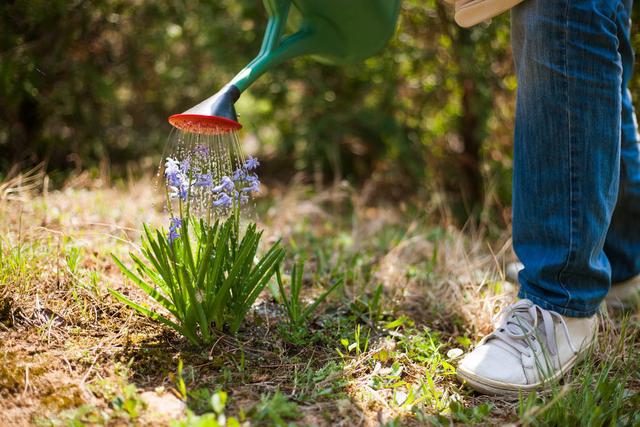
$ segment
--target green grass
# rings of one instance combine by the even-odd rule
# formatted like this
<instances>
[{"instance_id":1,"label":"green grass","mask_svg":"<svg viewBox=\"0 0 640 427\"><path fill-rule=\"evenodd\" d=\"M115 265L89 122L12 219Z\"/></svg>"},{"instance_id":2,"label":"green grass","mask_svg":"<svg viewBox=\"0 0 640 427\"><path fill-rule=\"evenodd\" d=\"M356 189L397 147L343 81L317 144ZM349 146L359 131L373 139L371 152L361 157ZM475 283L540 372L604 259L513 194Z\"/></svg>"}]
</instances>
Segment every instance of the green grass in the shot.
<instances>
[{"instance_id":1,"label":"green grass","mask_svg":"<svg viewBox=\"0 0 640 427\"><path fill-rule=\"evenodd\" d=\"M138 253L142 223L163 224L164 214L153 207L152 185L141 183L128 188L67 189L19 202L0 202L0 374L0 425L30 424L47 426L142 425L215 426L225 419L253 425L323 425L363 423L388 426L514 423L520 425L639 425L640 401L640 315L636 312L625 317L613 312L600 331L600 342L587 362L580 363L563 383L547 396L526 396L513 400L479 396L460 386L454 375L460 351L467 351L490 327L491 316L511 299L509 286L500 280L500 268L510 255L501 249L507 238L488 242L478 235L415 220L404 212L385 205L364 207L355 200L346 203L343 194L331 195L287 189L289 194L304 194L305 199L267 200L273 208L263 215L264 243L256 253L265 254L270 244L280 239L287 254L279 273L246 312L243 325L235 335L217 329L209 344L194 346L180 334L129 309L107 291L112 288L130 301L146 301L149 296L116 268L109 254L123 261L129 252ZM177 415L157 414L145 399L150 394L184 406ZM133 275L144 269L133 260L122 263ZM293 259L304 256L304 268Z\"/></svg>"},{"instance_id":2,"label":"green grass","mask_svg":"<svg viewBox=\"0 0 640 427\"><path fill-rule=\"evenodd\" d=\"M301 300L301 294L303 290L304 280L304 260L297 260L293 266L289 278L289 291L286 290L284 282L279 266L276 272L277 292L277 296L284 308L287 316L288 324L287 329L283 332L289 336L291 341L295 343L304 343L307 332L308 321L324 300L342 284L342 279L335 280L334 283L308 304Z\"/></svg>"},{"instance_id":3,"label":"green grass","mask_svg":"<svg viewBox=\"0 0 640 427\"><path fill-rule=\"evenodd\" d=\"M629 333L637 335L637 331L633 331L634 327L630 325L629 318L624 318L620 325L619 337L606 350L612 353L604 359L593 352L573 372L574 380L562 386L556 385L549 396L543 399L532 393L519 399L518 416L524 425L543 426L568 425L599 426L619 425L630 426L640 425L640 393L632 388L640 379L638 371L638 352L626 354L625 349L629 343Z\"/></svg>"}]
</instances>

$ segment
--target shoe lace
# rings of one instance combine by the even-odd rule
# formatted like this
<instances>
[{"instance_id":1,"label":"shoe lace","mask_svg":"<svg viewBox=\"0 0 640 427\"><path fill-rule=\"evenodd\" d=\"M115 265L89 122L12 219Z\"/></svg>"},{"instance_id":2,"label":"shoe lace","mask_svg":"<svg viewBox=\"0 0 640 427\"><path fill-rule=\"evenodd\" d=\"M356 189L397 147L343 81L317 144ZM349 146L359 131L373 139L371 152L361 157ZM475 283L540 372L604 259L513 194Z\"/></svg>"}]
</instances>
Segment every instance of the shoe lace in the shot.
<instances>
[{"instance_id":1,"label":"shoe lace","mask_svg":"<svg viewBox=\"0 0 640 427\"><path fill-rule=\"evenodd\" d=\"M492 334L488 335L486 339L494 338L499 340L519 352L532 357L533 342L542 338L544 346L551 356L556 356L558 352L554 321L558 321L572 351L578 353L571 340L569 331L565 321L559 313L544 309L529 300L523 299L501 311L498 317L502 319ZM542 337L537 334L538 329L542 329L545 333Z\"/></svg>"}]
</instances>

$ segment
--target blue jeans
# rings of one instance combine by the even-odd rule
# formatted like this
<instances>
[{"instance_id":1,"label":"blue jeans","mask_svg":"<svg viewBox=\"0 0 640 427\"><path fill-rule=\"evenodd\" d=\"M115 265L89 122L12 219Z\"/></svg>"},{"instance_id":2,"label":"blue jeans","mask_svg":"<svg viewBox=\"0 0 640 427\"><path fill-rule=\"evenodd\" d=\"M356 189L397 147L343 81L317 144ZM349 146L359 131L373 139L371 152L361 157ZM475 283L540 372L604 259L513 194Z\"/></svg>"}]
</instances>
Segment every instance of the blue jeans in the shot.
<instances>
[{"instance_id":1,"label":"blue jeans","mask_svg":"<svg viewBox=\"0 0 640 427\"><path fill-rule=\"evenodd\" d=\"M613 283L623 281L640 273L640 144L632 101L627 87L634 61L630 38L630 13L633 0L526 0L512 10L512 43L518 81L515 134L513 192L513 248L525 267L520 273L520 297L529 299L541 306L567 316L584 317L593 315Z\"/></svg>"}]
</instances>

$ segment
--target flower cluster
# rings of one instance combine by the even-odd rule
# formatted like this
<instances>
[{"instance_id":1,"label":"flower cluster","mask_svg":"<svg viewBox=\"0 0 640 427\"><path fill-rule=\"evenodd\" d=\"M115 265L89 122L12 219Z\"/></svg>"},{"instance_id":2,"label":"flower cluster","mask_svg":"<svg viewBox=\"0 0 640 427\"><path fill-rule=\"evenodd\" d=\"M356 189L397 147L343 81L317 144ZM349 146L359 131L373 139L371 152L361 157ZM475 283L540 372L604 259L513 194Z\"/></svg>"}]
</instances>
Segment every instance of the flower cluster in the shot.
<instances>
[{"instance_id":1,"label":"flower cluster","mask_svg":"<svg viewBox=\"0 0 640 427\"><path fill-rule=\"evenodd\" d=\"M188 197L189 183L188 171L189 169L189 160L187 159L181 162L172 158L167 158L165 165L165 178L170 191L169 196L171 198L178 198L184 201Z\"/></svg>"},{"instance_id":2,"label":"flower cluster","mask_svg":"<svg viewBox=\"0 0 640 427\"><path fill-rule=\"evenodd\" d=\"M259 165L259 161L253 157L249 157L242 166L234 171L231 177L223 176L219 185L212 188L212 192L218 197L211 203L216 207L230 208L235 204L242 206L248 202L250 193L260 192L260 182L255 170Z\"/></svg>"},{"instance_id":3,"label":"flower cluster","mask_svg":"<svg viewBox=\"0 0 640 427\"><path fill-rule=\"evenodd\" d=\"M189 158L179 160L169 157L166 159L164 172L169 198L183 201L192 200L191 205L187 204L186 209L193 210L198 206L225 214L231 209L238 208L248 203L251 195L260 191L260 180L255 172L260 164L256 158L250 157L229 176L225 175L221 177L216 176L213 170L206 171L196 165L192 166ZM173 242L179 235L178 231L182 224L181 218L186 214L182 210L186 205L181 204L179 218L172 215L168 238L169 242Z\"/></svg>"},{"instance_id":4,"label":"flower cluster","mask_svg":"<svg viewBox=\"0 0 640 427\"><path fill-rule=\"evenodd\" d=\"M180 237L180 235L178 231L182 226L182 219L174 217L172 217L169 229L168 240L170 244L172 244L174 240Z\"/></svg>"},{"instance_id":5,"label":"flower cluster","mask_svg":"<svg viewBox=\"0 0 640 427\"><path fill-rule=\"evenodd\" d=\"M234 171L231 177L223 176L218 185L214 185L214 179L211 173L200 173L192 169L193 176L189 176L189 159L180 161L168 157L165 164L165 178L170 191L169 197L173 199L178 198L184 201L188 198L190 186L209 188L215 197L211 205L215 207L231 207L234 201L243 206L248 200L250 193L260 192L260 181L255 171L260 163L255 157L249 157L242 166Z\"/></svg>"}]
</instances>

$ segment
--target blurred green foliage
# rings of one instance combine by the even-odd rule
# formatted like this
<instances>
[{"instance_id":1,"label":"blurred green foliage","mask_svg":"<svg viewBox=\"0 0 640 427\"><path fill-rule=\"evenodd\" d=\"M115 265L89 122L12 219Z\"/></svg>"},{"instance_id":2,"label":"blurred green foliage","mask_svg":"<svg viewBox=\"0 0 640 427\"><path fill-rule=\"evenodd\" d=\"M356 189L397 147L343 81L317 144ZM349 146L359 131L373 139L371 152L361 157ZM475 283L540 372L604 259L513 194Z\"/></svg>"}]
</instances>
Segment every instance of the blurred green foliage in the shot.
<instances>
[{"instance_id":1,"label":"blurred green foliage","mask_svg":"<svg viewBox=\"0 0 640 427\"><path fill-rule=\"evenodd\" d=\"M401 19L396 36L384 51L363 63L337 68L319 64L308 58L298 58L269 72L242 96L237 106L245 128L244 137L258 142L260 154L269 158L266 173L286 177L301 170L326 180L346 178L359 182L370 178L391 183L388 194L397 197L420 188L439 188L469 209L490 198L500 205L510 202L511 147L516 83L511 62L508 14L466 31L453 24L450 7L437 0L403 0ZM46 160L50 170L90 167L104 161L117 171L128 165L152 164L159 157L170 131L166 116L183 111L216 91L249 61L259 49L266 17L260 0L169 1L116 0L12 0L0 4L0 172L16 164L24 166Z\"/></svg>"}]
</instances>

